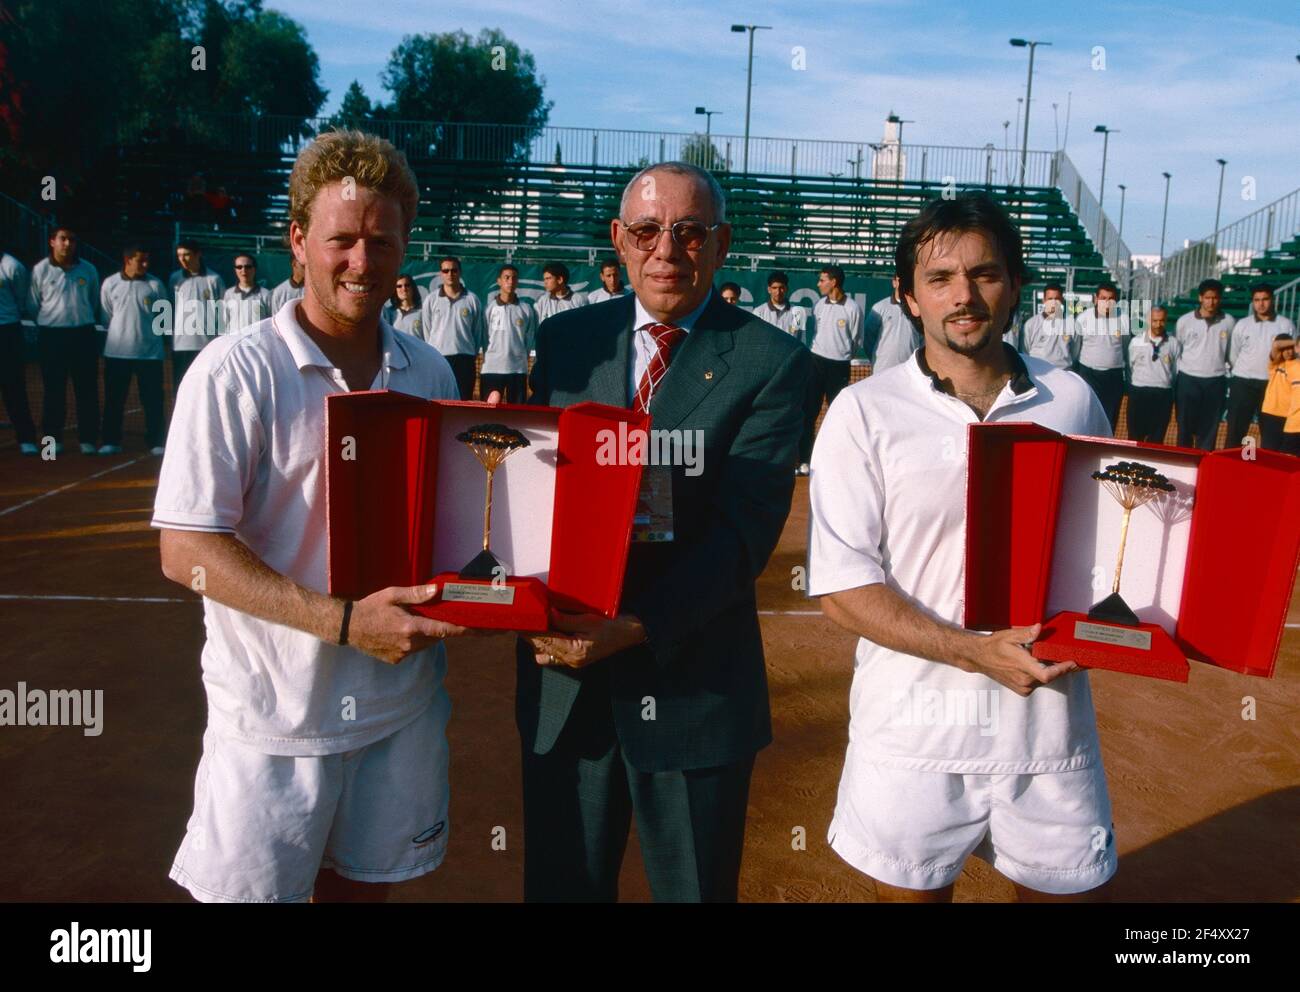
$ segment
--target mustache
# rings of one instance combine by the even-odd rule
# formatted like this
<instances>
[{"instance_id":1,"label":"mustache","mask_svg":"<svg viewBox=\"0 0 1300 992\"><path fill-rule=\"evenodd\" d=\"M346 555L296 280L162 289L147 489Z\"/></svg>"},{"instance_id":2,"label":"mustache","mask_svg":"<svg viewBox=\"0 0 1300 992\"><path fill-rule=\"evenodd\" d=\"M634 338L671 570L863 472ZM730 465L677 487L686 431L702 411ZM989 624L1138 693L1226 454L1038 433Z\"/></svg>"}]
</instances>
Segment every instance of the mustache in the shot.
<instances>
[{"instance_id":1,"label":"mustache","mask_svg":"<svg viewBox=\"0 0 1300 992\"><path fill-rule=\"evenodd\" d=\"M964 309L946 315L944 319L945 322L962 319L989 320L989 312L977 309Z\"/></svg>"}]
</instances>

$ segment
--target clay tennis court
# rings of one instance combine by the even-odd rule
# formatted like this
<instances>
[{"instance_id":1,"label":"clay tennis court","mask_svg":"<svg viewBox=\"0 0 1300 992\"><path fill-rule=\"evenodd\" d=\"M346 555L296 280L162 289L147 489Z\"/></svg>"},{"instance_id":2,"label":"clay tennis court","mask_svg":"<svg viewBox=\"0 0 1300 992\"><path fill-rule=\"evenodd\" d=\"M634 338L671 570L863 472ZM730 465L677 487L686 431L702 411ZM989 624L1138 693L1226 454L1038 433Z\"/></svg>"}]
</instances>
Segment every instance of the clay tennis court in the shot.
<instances>
[{"instance_id":1,"label":"clay tennis court","mask_svg":"<svg viewBox=\"0 0 1300 992\"><path fill-rule=\"evenodd\" d=\"M50 901L188 901L190 896L165 877L189 814L206 710L198 674L203 612L198 596L165 580L159 569L157 533L148 526L160 459L145 454L139 424L128 420L124 455L92 458L70 452L50 462L20 457L12 440L0 444L0 615L3 619L1 688L103 689L103 735L87 738L78 727L0 727L0 775L5 798L0 816L0 899ZM1092 679L1121 859L1115 897L1127 901L1296 901L1300 887L1300 612L1294 597L1276 675L1270 682L1194 664L1188 685L1096 671ZM818 615L816 605L791 588L791 569L805 561L808 480L799 479L789 523L759 586L776 742L759 755L754 776L740 895L746 901L871 901L873 885L832 853L825 843L847 736L847 704L854 638ZM513 901L521 899L523 850L518 743L513 721L513 651L507 636L450 644L452 803L449 854L441 870L398 889L402 901ZM973 858L955 888L958 901L1006 900L1012 886ZM623 898L649 899L634 837L623 870ZM1244 696L1255 697L1256 720L1242 720ZM505 827L506 850L492 848L496 827ZM805 850L794 849L796 827L806 835Z\"/></svg>"}]
</instances>

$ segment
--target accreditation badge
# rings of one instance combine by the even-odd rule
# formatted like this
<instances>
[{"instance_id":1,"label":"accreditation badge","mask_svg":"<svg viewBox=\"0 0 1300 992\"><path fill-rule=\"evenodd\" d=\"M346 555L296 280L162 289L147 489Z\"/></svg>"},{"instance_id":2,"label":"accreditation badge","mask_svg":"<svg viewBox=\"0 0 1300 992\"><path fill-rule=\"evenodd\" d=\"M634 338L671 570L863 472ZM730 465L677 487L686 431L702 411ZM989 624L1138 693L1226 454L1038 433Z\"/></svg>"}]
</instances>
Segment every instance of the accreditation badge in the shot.
<instances>
[{"instance_id":1,"label":"accreditation badge","mask_svg":"<svg viewBox=\"0 0 1300 992\"><path fill-rule=\"evenodd\" d=\"M633 521L632 542L637 543L656 543L671 542L674 538L674 523L671 467L666 465L644 465Z\"/></svg>"}]
</instances>

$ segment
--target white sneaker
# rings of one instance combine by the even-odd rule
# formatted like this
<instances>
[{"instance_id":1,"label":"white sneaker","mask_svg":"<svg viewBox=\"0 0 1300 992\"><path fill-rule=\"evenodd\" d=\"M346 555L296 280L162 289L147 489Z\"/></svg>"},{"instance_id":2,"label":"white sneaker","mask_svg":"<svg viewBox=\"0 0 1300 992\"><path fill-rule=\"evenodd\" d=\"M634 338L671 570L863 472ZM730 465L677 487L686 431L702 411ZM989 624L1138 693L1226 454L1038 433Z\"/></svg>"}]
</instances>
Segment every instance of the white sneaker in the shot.
<instances>
[{"instance_id":1,"label":"white sneaker","mask_svg":"<svg viewBox=\"0 0 1300 992\"><path fill-rule=\"evenodd\" d=\"M156 456L160 456L164 454L164 446L159 445L151 448L150 453Z\"/></svg>"},{"instance_id":2,"label":"white sneaker","mask_svg":"<svg viewBox=\"0 0 1300 992\"><path fill-rule=\"evenodd\" d=\"M35 455L38 453L38 449L36 445L32 443L23 443L19 446L21 454L26 456Z\"/></svg>"},{"instance_id":3,"label":"white sneaker","mask_svg":"<svg viewBox=\"0 0 1300 992\"><path fill-rule=\"evenodd\" d=\"M83 455L93 455L97 454L97 449L92 443L80 443L80 450Z\"/></svg>"},{"instance_id":4,"label":"white sneaker","mask_svg":"<svg viewBox=\"0 0 1300 992\"><path fill-rule=\"evenodd\" d=\"M103 455L108 455L119 454L123 451L120 445L108 444L103 444L98 450L98 454Z\"/></svg>"}]
</instances>

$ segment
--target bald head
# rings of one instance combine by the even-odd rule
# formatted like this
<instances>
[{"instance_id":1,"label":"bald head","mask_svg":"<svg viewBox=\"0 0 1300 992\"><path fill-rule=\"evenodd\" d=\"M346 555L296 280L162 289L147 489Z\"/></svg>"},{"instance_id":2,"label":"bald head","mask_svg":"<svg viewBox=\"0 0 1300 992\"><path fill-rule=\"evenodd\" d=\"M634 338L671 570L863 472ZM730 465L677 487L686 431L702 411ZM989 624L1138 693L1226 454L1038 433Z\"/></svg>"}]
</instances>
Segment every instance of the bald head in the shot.
<instances>
[{"instance_id":1,"label":"bald head","mask_svg":"<svg viewBox=\"0 0 1300 992\"><path fill-rule=\"evenodd\" d=\"M648 166L633 176L623 191L620 207L620 218L626 223L635 222L638 216L637 207L639 201L653 200L656 196L657 178L664 174L685 177L698 185L705 201L709 203L713 211L712 223L726 223L726 196L720 185L711 173L687 163L671 161Z\"/></svg>"}]
</instances>

